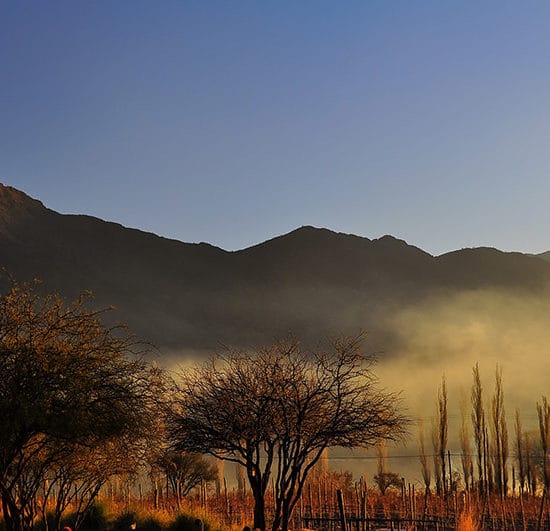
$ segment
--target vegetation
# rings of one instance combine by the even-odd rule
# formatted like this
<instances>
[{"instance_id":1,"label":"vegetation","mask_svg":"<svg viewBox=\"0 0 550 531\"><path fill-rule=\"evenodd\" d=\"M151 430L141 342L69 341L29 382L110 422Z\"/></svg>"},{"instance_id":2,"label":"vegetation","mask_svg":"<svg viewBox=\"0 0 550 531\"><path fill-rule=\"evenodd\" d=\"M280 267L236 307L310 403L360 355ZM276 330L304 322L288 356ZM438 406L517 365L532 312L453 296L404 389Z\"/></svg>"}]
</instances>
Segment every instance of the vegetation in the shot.
<instances>
[{"instance_id":1,"label":"vegetation","mask_svg":"<svg viewBox=\"0 0 550 531\"><path fill-rule=\"evenodd\" d=\"M184 497L188 495L190 491L205 482L213 481L217 479L218 475L217 467L212 463L208 462L202 455L198 454L181 451L167 451L158 459L157 463L166 477L179 508Z\"/></svg>"},{"instance_id":2,"label":"vegetation","mask_svg":"<svg viewBox=\"0 0 550 531\"><path fill-rule=\"evenodd\" d=\"M103 326L99 319L103 312L86 310L86 295L69 305L56 295L41 295L36 284L14 285L9 292L0 298L0 413L3 425L0 434L0 494L5 527L11 531L31 528L39 510L45 517L45 506L53 498L55 509L54 527L59 530L62 513L69 503L76 502L82 516L91 505L100 488L112 475L133 470L139 458L139 451L148 432L155 403L155 395L152 377L154 371L138 358L129 356L134 352L135 343L119 329L110 329Z\"/></svg>"},{"instance_id":3,"label":"vegetation","mask_svg":"<svg viewBox=\"0 0 550 531\"><path fill-rule=\"evenodd\" d=\"M537 429L526 430L519 411L515 411L513 437L508 430L501 368L496 367L493 393L487 398L478 366L473 367L469 400L463 400L457 438L460 451L452 453L453 434L449 433L447 384L444 377L437 391L435 416L431 429L433 452L426 450L424 427L419 425L420 481L411 483L387 466L386 442L402 438L409 420L399 411L399 397L380 389L373 371L373 359L361 353L362 336L333 341L326 350L305 351L295 339L252 351L228 350L182 373L177 385L155 366L140 358L142 347L120 327L108 328L100 322L106 310L87 310L88 295L68 304L56 295L41 294L39 284L13 285L0 299L0 491L2 527L8 531L78 529L125 531L136 525L142 531L203 531L253 526L263 530L329 526L338 520L337 491L345 501L344 506L357 521L397 522L432 527L544 529L550 527L550 406L545 396L536 405ZM325 459L328 447L373 447L377 448L377 473L356 482L350 472L328 470ZM215 461L203 454L238 463L237 473L245 473L236 489L228 485Z\"/></svg>"},{"instance_id":4,"label":"vegetation","mask_svg":"<svg viewBox=\"0 0 550 531\"><path fill-rule=\"evenodd\" d=\"M378 458L377 474L373 478L375 484L378 488L382 496L384 496L389 488L394 488L401 489L402 485L402 481L400 477L397 473L388 471L387 468L387 450L385 440L379 440L376 447Z\"/></svg>"},{"instance_id":5,"label":"vegetation","mask_svg":"<svg viewBox=\"0 0 550 531\"><path fill-rule=\"evenodd\" d=\"M370 447L380 440L395 440L403 435L408 420L398 411L398 396L379 390L374 374L372 358L362 355L360 337L333 341L328 351L306 352L295 339L251 352L230 350L183 374L179 388L176 413L172 420L172 434L179 449L212 454L216 457L241 464L246 470L254 500L254 528L264 531L266 527L266 492L273 477L273 506L272 529L286 531L293 511L302 494L308 474L328 447Z\"/></svg>"}]
</instances>

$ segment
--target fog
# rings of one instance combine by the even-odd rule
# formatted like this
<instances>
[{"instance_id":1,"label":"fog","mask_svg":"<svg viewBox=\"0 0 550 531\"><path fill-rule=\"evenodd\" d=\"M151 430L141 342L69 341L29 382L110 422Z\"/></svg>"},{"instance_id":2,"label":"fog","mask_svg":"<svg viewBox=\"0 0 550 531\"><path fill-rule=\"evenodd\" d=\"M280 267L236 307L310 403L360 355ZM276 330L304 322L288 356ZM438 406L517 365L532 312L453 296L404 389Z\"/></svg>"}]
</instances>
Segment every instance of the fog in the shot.
<instances>
[{"instance_id":1,"label":"fog","mask_svg":"<svg viewBox=\"0 0 550 531\"><path fill-rule=\"evenodd\" d=\"M536 429L536 404L543 395L550 395L550 355L550 298L546 291L528 296L515 292L492 290L480 290L445 296L430 297L421 302L385 313L381 324L392 345L381 356L375 368L381 385L389 391L400 391L409 415L416 420L422 420L426 434L426 451L431 454L430 432L433 419L438 388L444 375L447 383L449 414L449 450L458 453L460 449L457 441L461 402L466 404L468 423L470 416L469 404L473 365L479 363L487 411L493 394L496 366L502 370L506 411L512 451L513 423L516 408L520 410L525 429ZM389 449L388 469L399 473L412 482L420 481L420 466L416 457L407 458L417 454L418 427L412 424L407 445ZM356 450L351 453L335 448L331 453L330 467L337 470L350 469L356 477L363 475L371 479L376 472L375 451ZM207 357L211 352L189 350L167 353L163 357L163 364L171 368L187 366ZM365 352L370 352L368 329L364 346ZM357 317L360 309L350 309L349 313ZM454 466L458 466L458 457Z\"/></svg>"},{"instance_id":2,"label":"fog","mask_svg":"<svg viewBox=\"0 0 550 531\"><path fill-rule=\"evenodd\" d=\"M549 392L550 358L550 299L544 294L528 297L508 292L484 290L468 292L445 298L434 298L396 313L390 320L398 345L395 352L379 362L378 373L382 382L395 389L402 389L410 409L419 415L426 415L431 411L442 376L446 376L450 406L457 409L461 389L469 395L472 379L472 367L478 362L487 398L494 388L494 375L497 364L502 370L507 411L512 414L517 407L526 414L534 414L536 401Z\"/></svg>"}]
</instances>

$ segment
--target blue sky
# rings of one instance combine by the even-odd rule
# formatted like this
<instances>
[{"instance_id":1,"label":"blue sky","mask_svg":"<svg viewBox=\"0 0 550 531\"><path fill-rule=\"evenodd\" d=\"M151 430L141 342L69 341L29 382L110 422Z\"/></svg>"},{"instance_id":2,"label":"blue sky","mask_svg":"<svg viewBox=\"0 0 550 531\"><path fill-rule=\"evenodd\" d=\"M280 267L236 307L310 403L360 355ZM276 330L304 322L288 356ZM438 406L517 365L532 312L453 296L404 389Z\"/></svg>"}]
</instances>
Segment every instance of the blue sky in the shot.
<instances>
[{"instance_id":1,"label":"blue sky","mask_svg":"<svg viewBox=\"0 0 550 531\"><path fill-rule=\"evenodd\" d=\"M540 252L550 249L550 2L307 1L293 2L123 1L0 2L0 182L17 187L63 213L85 213L185 241L207 241L228 249L238 249L309 223L371 238L390 233L435 254L462 247L488 245L511 251Z\"/></svg>"}]
</instances>

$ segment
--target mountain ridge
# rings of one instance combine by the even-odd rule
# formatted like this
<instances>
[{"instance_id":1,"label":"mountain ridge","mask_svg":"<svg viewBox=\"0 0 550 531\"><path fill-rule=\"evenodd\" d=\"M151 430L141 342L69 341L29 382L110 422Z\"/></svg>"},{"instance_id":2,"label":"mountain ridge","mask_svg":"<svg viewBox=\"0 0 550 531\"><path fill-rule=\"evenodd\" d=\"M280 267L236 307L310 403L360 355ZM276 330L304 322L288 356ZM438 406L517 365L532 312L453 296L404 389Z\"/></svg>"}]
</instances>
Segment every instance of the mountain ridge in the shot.
<instances>
[{"instance_id":1,"label":"mountain ridge","mask_svg":"<svg viewBox=\"0 0 550 531\"><path fill-rule=\"evenodd\" d=\"M0 185L0 265L21 280L41 278L46 289L58 291L66 297L74 297L84 290L94 291L98 305L119 307L118 319L128 323L136 333L166 349L213 349L219 342L241 345L268 341L291 332L310 338L367 328L387 346L389 332L380 326L396 307L404 307L438 294L480 289L505 289L515 291L535 292L550 284L550 263L542 258L516 253L506 253L493 248L469 248L434 256L393 236L387 235L372 239L308 225L237 251L228 251L207 243L187 243L86 215L57 213L17 189Z\"/></svg>"},{"instance_id":2,"label":"mountain ridge","mask_svg":"<svg viewBox=\"0 0 550 531\"><path fill-rule=\"evenodd\" d=\"M26 202L56 215L68 218L76 218L94 220L103 223L113 225L126 230L138 232L145 235L151 235L163 240L176 242L188 245L204 245L218 249L227 253L238 253L249 250L280 239L304 232L317 233L323 233L370 242L394 241L419 250L421 252L434 258L439 258L449 254L465 251L474 250L491 249L504 254L518 254L540 258L546 260L550 260L550 251L538 253L522 253L518 251L503 251L495 247L483 246L465 247L445 252L438 255L433 255L419 247L409 243L405 240L390 234L385 234L376 238L371 238L357 234L333 230L325 227L319 227L312 225L303 225L280 235L276 235L267 239L240 249L228 250L208 242L185 242L179 239L167 237L138 227L130 227L116 221L104 219L88 214L60 213L46 206L43 202L12 186L0 183L0 216L2 215L5 205L5 200L6 195L17 198L20 203ZM4 224L0 218L0 230Z\"/></svg>"}]
</instances>

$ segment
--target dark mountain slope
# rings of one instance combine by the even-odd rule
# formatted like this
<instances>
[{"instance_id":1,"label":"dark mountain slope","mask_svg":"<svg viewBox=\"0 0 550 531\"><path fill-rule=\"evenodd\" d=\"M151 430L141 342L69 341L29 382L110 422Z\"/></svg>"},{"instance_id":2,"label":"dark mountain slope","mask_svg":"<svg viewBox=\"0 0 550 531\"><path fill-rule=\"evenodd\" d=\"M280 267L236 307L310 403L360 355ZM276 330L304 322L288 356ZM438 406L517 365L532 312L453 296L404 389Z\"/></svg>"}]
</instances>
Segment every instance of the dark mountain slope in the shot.
<instances>
[{"instance_id":1,"label":"dark mountain slope","mask_svg":"<svg viewBox=\"0 0 550 531\"><path fill-rule=\"evenodd\" d=\"M207 244L186 244L87 216L60 215L14 188L0 186L0 264L19 279L41 278L47 290L57 290L71 298L83 290L93 290L98 306L114 305L119 309L117 319L126 322L142 337L170 349L211 349L220 342L243 344L267 341L290 332L312 338L334 333L356 331L360 328L371 330L374 344L391 348L391 332L380 325L395 310L431 296L469 289L495 288L535 292L550 282L550 263L535 257L489 249L467 249L436 257L391 236L373 240L306 226L239 252L228 252Z\"/></svg>"},{"instance_id":2,"label":"dark mountain slope","mask_svg":"<svg viewBox=\"0 0 550 531\"><path fill-rule=\"evenodd\" d=\"M441 279L449 286L458 289L503 288L514 290L526 290L535 292L547 284L549 280L549 272L548 263L536 257L516 252L506 253L493 248L480 247L464 249L447 253L436 258Z\"/></svg>"},{"instance_id":3,"label":"dark mountain slope","mask_svg":"<svg viewBox=\"0 0 550 531\"><path fill-rule=\"evenodd\" d=\"M227 252L206 244L185 244L87 216L60 215L12 188L2 187L0 191L0 219L8 221L0 227L0 263L18 279L42 278L46 289L54 289L69 297L74 297L83 290L92 290L99 306L115 305L120 311L118 318L127 322L141 334L160 342L179 332L180 324L172 324L173 315L189 309L220 287L225 281L219 274L224 268Z\"/></svg>"},{"instance_id":4,"label":"dark mountain slope","mask_svg":"<svg viewBox=\"0 0 550 531\"><path fill-rule=\"evenodd\" d=\"M368 285L373 287L379 283L390 284L396 281L406 284L416 279L432 267L433 259L430 255L395 238L388 236L374 240L312 227L303 227L290 233L238 252L239 267L247 269L261 281L266 282L300 284L308 281L318 285L336 284L354 289L361 289Z\"/></svg>"}]
</instances>

